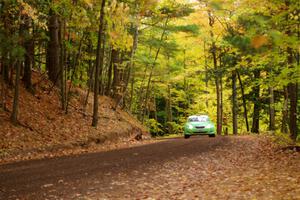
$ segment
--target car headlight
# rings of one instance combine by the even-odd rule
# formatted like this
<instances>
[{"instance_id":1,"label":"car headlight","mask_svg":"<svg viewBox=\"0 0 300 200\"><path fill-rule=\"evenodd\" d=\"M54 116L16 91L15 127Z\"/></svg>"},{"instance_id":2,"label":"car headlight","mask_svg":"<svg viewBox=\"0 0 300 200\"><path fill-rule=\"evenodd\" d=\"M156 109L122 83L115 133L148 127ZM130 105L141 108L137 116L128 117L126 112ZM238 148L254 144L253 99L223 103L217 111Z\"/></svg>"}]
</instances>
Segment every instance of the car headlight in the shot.
<instances>
[{"instance_id":1,"label":"car headlight","mask_svg":"<svg viewBox=\"0 0 300 200\"><path fill-rule=\"evenodd\" d=\"M189 129L193 129L193 125L189 124L188 127Z\"/></svg>"},{"instance_id":2,"label":"car headlight","mask_svg":"<svg viewBox=\"0 0 300 200\"><path fill-rule=\"evenodd\" d=\"M210 124L209 124L205 127L207 128L211 128L214 127Z\"/></svg>"}]
</instances>

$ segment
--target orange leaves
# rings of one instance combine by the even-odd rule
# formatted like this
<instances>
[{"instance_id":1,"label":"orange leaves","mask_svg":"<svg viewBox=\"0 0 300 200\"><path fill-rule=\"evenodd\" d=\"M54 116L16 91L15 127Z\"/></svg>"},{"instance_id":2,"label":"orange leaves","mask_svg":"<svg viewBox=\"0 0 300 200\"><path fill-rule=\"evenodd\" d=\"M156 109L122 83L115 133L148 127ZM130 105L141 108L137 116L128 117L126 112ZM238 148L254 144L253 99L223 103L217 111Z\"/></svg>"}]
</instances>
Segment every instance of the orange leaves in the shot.
<instances>
[{"instance_id":1,"label":"orange leaves","mask_svg":"<svg viewBox=\"0 0 300 200\"><path fill-rule=\"evenodd\" d=\"M111 31L109 34L112 40L116 40L119 36L120 34L116 31Z\"/></svg>"},{"instance_id":2,"label":"orange leaves","mask_svg":"<svg viewBox=\"0 0 300 200\"><path fill-rule=\"evenodd\" d=\"M256 49L257 49L263 46L268 44L269 42L268 37L264 35L256 35L258 36L254 36L251 41L251 46Z\"/></svg>"},{"instance_id":3,"label":"orange leaves","mask_svg":"<svg viewBox=\"0 0 300 200\"><path fill-rule=\"evenodd\" d=\"M19 2L21 10L21 14L24 15L26 15L33 19L36 19L37 17L37 13L36 9L31 6L27 3L26 3L21 0Z\"/></svg>"}]
</instances>

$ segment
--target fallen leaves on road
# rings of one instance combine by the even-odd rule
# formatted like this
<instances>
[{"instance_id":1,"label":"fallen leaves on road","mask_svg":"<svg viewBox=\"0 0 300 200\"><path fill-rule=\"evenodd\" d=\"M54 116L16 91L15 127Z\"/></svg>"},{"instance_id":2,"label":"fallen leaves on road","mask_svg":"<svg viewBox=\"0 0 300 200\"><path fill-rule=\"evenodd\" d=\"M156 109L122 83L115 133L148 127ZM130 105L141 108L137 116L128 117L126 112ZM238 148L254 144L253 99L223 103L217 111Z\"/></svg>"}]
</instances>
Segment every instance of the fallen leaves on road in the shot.
<instances>
[{"instance_id":1,"label":"fallen leaves on road","mask_svg":"<svg viewBox=\"0 0 300 200\"><path fill-rule=\"evenodd\" d=\"M111 181L111 186L100 193L96 193L90 192L85 199L268 199L300 199L300 156L299 152L287 151L275 151L274 147L268 139L264 138L249 136L233 137L227 145L217 149L196 155L191 156L187 155L176 160L167 161L162 165L151 165L148 169L138 170L134 170L129 174L119 174L118 178Z\"/></svg>"}]
</instances>

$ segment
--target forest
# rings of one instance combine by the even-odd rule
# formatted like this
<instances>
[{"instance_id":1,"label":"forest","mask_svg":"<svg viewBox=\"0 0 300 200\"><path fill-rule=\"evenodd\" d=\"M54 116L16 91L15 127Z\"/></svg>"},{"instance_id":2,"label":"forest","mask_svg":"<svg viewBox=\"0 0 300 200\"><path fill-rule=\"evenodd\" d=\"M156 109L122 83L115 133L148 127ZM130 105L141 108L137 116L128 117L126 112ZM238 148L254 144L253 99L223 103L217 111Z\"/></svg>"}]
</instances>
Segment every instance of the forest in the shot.
<instances>
[{"instance_id":1,"label":"forest","mask_svg":"<svg viewBox=\"0 0 300 200\"><path fill-rule=\"evenodd\" d=\"M0 2L0 24L1 112L9 112L11 123L17 126L19 113L20 85L24 85L28 93L35 94L37 85L47 79L51 80L53 88L56 88L60 101L58 105L64 115L70 112L70 102L74 97L73 88L80 88L85 91L84 108L90 95L93 96L93 114L89 125L97 127L100 116L98 96L108 96L114 100L113 109L121 109L133 115L143 124L148 127L153 136L168 134L182 134L182 127L189 115L207 113L215 123L219 135L268 132L288 135L293 141L299 140L300 119L299 115L300 105L299 99L300 93L299 83L300 79L299 55L300 49L300 2L296 0L121 0L5 0ZM12 109L8 108L8 90L13 90ZM32 72L38 72L40 76L39 81L32 82Z\"/></svg>"}]
</instances>

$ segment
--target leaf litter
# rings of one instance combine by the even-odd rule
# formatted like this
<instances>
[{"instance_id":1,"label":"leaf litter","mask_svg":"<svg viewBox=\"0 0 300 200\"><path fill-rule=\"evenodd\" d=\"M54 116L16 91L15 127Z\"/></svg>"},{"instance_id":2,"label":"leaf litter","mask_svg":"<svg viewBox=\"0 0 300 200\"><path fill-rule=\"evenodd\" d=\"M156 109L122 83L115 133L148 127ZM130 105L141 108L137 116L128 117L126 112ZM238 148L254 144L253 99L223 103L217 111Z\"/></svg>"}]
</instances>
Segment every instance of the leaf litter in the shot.
<instances>
[{"instance_id":1,"label":"leaf litter","mask_svg":"<svg viewBox=\"0 0 300 200\"><path fill-rule=\"evenodd\" d=\"M58 156L100 151L138 145L152 141L151 140L140 142L134 139L137 134L142 134L145 138L149 138L149 134L141 124L134 118L126 112L119 109L116 110L112 109L114 102L111 98L103 96L99 96L99 124L97 128L91 127L92 117L92 107L93 103L92 94L89 96L88 103L85 110L83 108L83 99L85 99L86 91L78 87L72 87L72 94L68 115L61 110L60 105L59 93L58 89L52 87L52 82L45 80L36 86L34 95L26 91L25 87L21 83L19 101L20 101L18 121L19 125L15 126L10 123L10 112L0 111L0 163L14 162L14 161L35 159ZM6 108L11 112L13 101L13 91L9 89ZM38 72L33 71L32 79L33 83L39 81L41 76Z\"/></svg>"},{"instance_id":2,"label":"leaf litter","mask_svg":"<svg viewBox=\"0 0 300 200\"><path fill-rule=\"evenodd\" d=\"M174 160L170 160L163 163L151 165L142 171L136 170L129 174L123 174L114 179L112 187L109 191L93 192L86 196L86 199L188 199L267 199L285 199L289 200L294 199L300 199L300 153L291 151L278 151L269 138L257 136L242 136L238 137L231 137L229 143L219 148L207 152L189 156L190 155ZM115 185L119 185L116 189Z\"/></svg>"}]
</instances>

